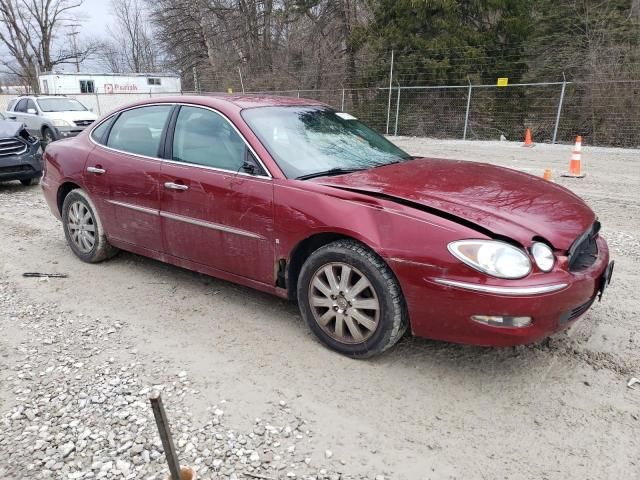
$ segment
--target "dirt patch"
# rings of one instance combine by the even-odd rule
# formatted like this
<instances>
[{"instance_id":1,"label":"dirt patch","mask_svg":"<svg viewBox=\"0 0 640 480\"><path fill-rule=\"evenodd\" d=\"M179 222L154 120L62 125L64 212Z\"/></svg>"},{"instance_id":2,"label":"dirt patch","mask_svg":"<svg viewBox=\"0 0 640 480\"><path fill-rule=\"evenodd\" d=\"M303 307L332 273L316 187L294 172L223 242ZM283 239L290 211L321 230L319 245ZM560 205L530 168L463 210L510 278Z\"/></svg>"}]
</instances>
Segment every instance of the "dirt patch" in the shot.
<instances>
[{"instance_id":1,"label":"dirt patch","mask_svg":"<svg viewBox=\"0 0 640 480\"><path fill-rule=\"evenodd\" d=\"M384 356L370 361L350 361L323 348L307 330L294 305L258 292L127 253L101 265L86 265L77 260L66 246L60 225L47 210L38 187L25 188L17 184L0 184L0 273L2 305L15 305L20 314L0 311L0 329L19 326L24 332L41 320L51 335L5 336L0 340L2 375L0 414L6 422L20 422L0 439L0 465L10 465L15 460L33 467L24 478L42 478L45 463L51 472L97 474L115 451L104 478L123 478L115 463L134 474L138 462L122 442L106 443L104 452L78 451L78 434L65 431L54 451L27 449L28 427L43 427L39 411L31 421L24 414L38 399L34 392L56 388L56 382L39 382L40 364L70 369L65 395L77 401L85 381L87 390L96 389L95 378L111 381L115 371L122 383L136 388L135 394L156 383L168 385L167 409L175 408L177 424L186 437L181 449L189 464L204 471L203 478L239 478L249 462L241 463L236 444L233 462L213 466L215 444L204 438L223 431L208 425L216 408L224 410L224 429L249 437L256 427L256 418L278 429L278 447L269 446L284 469L266 470L272 478L285 478L290 471L300 478L346 478L496 478L527 479L640 478L640 391L626 388L628 375L640 376L639 291L640 173L638 151L584 148L587 178L573 181L558 176L568 165L571 146L538 145L530 149L506 142L459 142L401 138L396 142L414 154L490 162L540 175L546 167L554 170L554 179L584 197L598 213L617 265L614 280L604 297L575 328L538 345L503 349L469 347L407 337ZM90 431L107 429L98 419L107 406L98 404L81 419ZM23 271L66 272L70 278L45 281L22 278ZM149 478L160 473L161 462L150 462ZM142 449L159 451L147 433ZM47 338L54 334L62 344L46 345ZM126 408L113 399L110 413ZM132 407L134 416L147 419L145 412ZM185 454L189 438L200 440ZM72 371L80 361L87 373ZM134 423L118 420L119 429ZM32 379L17 377L31 370ZM102 463L92 471L92 462Z\"/></svg>"}]
</instances>

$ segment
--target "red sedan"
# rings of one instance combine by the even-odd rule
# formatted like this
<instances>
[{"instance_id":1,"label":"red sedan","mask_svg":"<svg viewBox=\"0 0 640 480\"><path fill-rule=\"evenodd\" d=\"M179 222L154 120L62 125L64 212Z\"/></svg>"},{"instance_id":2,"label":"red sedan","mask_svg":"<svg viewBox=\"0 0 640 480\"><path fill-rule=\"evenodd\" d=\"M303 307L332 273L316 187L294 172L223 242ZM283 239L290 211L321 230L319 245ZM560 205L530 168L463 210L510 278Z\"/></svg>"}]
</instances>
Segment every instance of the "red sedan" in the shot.
<instances>
[{"instance_id":1,"label":"red sedan","mask_svg":"<svg viewBox=\"0 0 640 480\"><path fill-rule=\"evenodd\" d=\"M352 357L370 357L394 345L410 326L414 335L470 344L502 346L533 342L563 329L583 315L608 284L612 269L606 242L600 235L596 215L581 199L563 187L517 171L479 163L412 157L350 115L309 100L251 96L158 98L130 105L107 115L77 137L52 143L45 152L44 195L53 214L60 218L71 250L84 262L98 262L109 258L122 249L295 300L310 328L327 346Z\"/></svg>"}]
</instances>

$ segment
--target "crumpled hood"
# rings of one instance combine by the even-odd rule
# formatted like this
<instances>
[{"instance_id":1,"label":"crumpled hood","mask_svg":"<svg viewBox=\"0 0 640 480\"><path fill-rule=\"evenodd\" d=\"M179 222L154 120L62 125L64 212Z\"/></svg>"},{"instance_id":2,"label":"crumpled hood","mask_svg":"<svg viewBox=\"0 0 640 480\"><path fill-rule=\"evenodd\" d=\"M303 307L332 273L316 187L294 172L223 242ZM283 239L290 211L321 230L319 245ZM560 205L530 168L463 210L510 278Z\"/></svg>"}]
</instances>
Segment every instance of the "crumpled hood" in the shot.
<instances>
[{"instance_id":1,"label":"crumpled hood","mask_svg":"<svg viewBox=\"0 0 640 480\"><path fill-rule=\"evenodd\" d=\"M575 240L591 226L596 218L592 210L576 195L564 188L540 178L510 169L476 162L421 158L335 177L318 177L314 181L322 184L411 202L455 216L480 226L494 234L511 238L524 245L529 245L535 236L543 237L557 249L567 250Z\"/></svg>"},{"instance_id":2,"label":"crumpled hood","mask_svg":"<svg viewBox=\"0 0 640 480\"><path fill-rule=\"evenodd\" d=\"M24 127L24 124L21 122L6 120L0 120L0 138L12 138L18 136Z\"/></svg>"}]
</instances>

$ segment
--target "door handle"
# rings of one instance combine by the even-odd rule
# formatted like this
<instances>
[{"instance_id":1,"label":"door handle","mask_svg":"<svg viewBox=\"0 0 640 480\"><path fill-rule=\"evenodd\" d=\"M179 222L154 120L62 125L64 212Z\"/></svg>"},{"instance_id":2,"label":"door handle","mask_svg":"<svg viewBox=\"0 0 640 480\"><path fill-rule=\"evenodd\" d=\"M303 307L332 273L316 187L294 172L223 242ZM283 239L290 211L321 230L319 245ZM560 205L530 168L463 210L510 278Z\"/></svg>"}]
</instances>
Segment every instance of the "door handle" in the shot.
<instances>
[{"instance_id":1,"label":"door handle","mask_svg":"<svg viewBox=\"0 0 640 480\"><path fill-rule=\"evenodd\" d=\"M189 187L187 185L170 182L164 182L164 187L168 189L184 191L188 190Z\"/></svg>"},{"instance_id":2,"label":"door handle","mask_svg":"<svg viewBox=\"0 0 640 480\"><path fill-rule=\"evenodd\" d=\"M102 168L96 167L87 167L87 169L86 170L91 173L93 173L99 175L106 173L106 170Z\"/></svg>"},{"instance_id":3,"label":"door handle","mask_svg":"<svg viewBox=\"0 0 640 480\"><path fill-rule=\"evenodd\" d=\"M18 118L15 116L8 116L8 119L12 120L16 120Z\"/></svg>"}]
</instances>

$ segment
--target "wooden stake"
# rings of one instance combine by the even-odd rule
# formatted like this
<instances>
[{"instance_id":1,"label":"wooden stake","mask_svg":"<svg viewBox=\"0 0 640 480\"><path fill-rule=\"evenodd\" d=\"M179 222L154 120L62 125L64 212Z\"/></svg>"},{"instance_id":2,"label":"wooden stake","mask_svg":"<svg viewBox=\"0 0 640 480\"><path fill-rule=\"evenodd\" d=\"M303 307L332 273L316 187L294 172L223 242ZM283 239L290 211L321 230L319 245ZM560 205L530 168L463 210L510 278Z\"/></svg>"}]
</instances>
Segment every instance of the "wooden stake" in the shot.
<instances>
[{"instance_id":1,"label":"wooden stake","mask_svg":"<svg viewBox=\"0 0 640 480\"><path fill-rule=\"evenodd\" d=\"M181 480L181 470L170 431L168 422L162 401L160 393L156 391L152 393L149 399L151 404L158 429L161 439L168 464L172 480Z\"/></svg>"}]
</instances>

